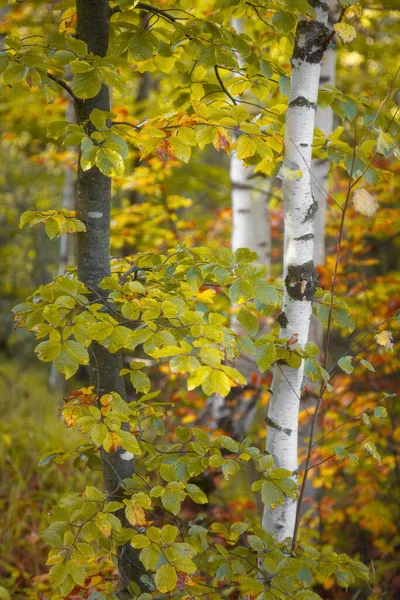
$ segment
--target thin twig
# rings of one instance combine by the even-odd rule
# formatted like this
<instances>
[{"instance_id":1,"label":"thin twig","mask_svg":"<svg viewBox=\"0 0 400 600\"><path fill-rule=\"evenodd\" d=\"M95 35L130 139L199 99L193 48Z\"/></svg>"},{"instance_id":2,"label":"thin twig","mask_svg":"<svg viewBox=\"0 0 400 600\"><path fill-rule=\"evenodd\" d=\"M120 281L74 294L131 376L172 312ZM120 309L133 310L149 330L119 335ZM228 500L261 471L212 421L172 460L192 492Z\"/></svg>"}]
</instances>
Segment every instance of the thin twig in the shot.
<instances>
[{"instance_id":1,"label":"thin twig","mask_svg":"<svg viewBox=\"0 0 400 600\"><path fill-rule=\"evenodd\" d=\"M337 457L337 454L333 454L317 463L313 464L308 467L308 471L319 466L324 463L332 459L333 458ZM359 445L360 444L366 439L370 436L369 435L365 435L362 439L355 443L345 447L346 448L343 448L347 450Z\"/></svg>"},{"instance_id":2,"label":"thin twig","mask_svg":"<svg viewBox=\"0 0 400 600\"><path fill-rule=\"evenodd\" d=\"M235 99L229 92L226 88L222 80L218 71L218 65L215 65L214 68L215 73L218 81L224 93L230 98L234 105L237 105L237 101Z\"/></svg>"},{"instance_id":3,"label":"thin twig","mask_svg":"<svg viewBox=\"0 0 400 600\"><path fill-rule=\"evenodd\" d=\"M333 301L340 258L341 248L344 230L345 217L350 198L352 178L355 163L357 147L356 125L355 123L353 154L346 197L342 212L334 271L332 281L329 309L325 349L323 364L323 368L326 369L329 352L330 337L332 325ZM300 514L310 467L311 457L319 411L326 386L325 381L322 381L319 394L311 424L309 441L303 479L298 499L295 523L291 551L293 554L295 552L297 540L300 518Z\"/></svg>"},{"instance_id":4,"label":"thin twig","mask_svg":"<svg viewBox=\"0 0 400 600\"><path fill-rule=\"evenodd\" d=\"M48 72L47 73L47 77L56 83L64 89L72 98L76 102L77 98L71 88L67 83L55 76Z\"/></svg>"}]
</instances>

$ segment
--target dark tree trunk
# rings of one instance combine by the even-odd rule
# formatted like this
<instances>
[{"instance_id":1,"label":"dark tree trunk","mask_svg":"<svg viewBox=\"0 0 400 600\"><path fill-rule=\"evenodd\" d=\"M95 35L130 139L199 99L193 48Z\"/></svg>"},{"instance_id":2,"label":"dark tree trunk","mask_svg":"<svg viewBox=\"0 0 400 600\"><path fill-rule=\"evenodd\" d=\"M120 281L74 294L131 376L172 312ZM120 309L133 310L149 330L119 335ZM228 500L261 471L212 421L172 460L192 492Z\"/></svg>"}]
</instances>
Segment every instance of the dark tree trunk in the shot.
<instances>
[{"instance_id":1,"label":"dark tree trunk","mask_svg":"<svg viewBox=\"0 0 400 600\"><path fill-rule=\"evenodd\" d=\"M95 167L85 172L78 166L77 189L77 217L86 224L86 233L78 233L77 252L78 278L91 289L101 294L102 290L98 288L99 281L110 274L110 219L111 179L103 174ZM77 0L77 38L87 42L88 51L100 56L105 56L108 48L110 17L110 8L107 0ZM124 380L120 375L121 365L121 353L112 354L98 344L92 343L90 350L90 361L89 366L91 383L99 395L112 392L116 392L126 399ZM118 548L119 588L118 597L125 600L133 597L128 589L129 583L134 582L143 593L154 589L151 578L147 576L143 567L138 558L138 553L129 543ZM124 449L120 448L116 451L108 453L102 450L102 460L104 487L109 500L121 500L123 496L123 480L132 476L134 467L133 460L123 460ZM103 85L98 95L93 98L76 101L76 111L79 122L87 122L93 109L110 111L110 98L108 86ZM125 528L129 526L122 508L117 515ZM89 133L95 130L94 126L89 121L85 125Z\"/></svg>"}]
</instances>

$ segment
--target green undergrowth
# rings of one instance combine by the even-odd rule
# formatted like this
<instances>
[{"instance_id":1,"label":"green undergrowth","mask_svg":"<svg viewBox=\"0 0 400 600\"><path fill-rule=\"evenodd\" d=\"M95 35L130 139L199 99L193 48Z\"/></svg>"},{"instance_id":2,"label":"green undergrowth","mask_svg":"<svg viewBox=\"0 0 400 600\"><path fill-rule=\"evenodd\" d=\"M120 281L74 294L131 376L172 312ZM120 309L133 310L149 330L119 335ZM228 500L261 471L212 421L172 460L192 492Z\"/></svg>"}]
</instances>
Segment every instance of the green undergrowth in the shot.
<instances>
[{"instance_id":1,"label":"green undergrowth","mask_svg":"<svg viewBox=\"0 0 400 600\"><path fill-rule=\"evenodd\" d=\"M71 430L66 436L66 428L60 417L61 393L49 393L47 386L47 371L37 367L25 368L12 362L3 362L0 367L0 577L0 599L40 599L48 597L45 592L48 587L45 564L47 551L39 536L45 527L48 515L63 493L82 490L89 483L97 483L96 474L89 472L81 473L69 462L62 465L50 464L39 466L40 457L53 450L68 451L77 447L81 441L78 434Z\"/></svg>"}]
</instances>

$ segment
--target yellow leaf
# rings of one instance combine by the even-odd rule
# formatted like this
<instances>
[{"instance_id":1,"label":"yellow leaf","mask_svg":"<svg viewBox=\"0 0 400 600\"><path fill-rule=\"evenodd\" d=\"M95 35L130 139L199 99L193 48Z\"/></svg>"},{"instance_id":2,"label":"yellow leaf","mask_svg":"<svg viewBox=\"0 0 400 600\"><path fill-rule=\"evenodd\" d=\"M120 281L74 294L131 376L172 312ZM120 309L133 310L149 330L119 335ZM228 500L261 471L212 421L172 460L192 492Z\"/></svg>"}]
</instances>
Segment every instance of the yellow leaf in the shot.
<instances>
[{"instance_id":1,"label":"yellow leaf","mask_svg":"<svg viewBox=\"0 0 400 600\"><path fill-rule=\"evenodd\" d=\"M114 452L119 448L121 439L117 432L109 432L103 442L103 447L106 452L110 452L110 451Z\"/></svg>"},{"instance_id":2,"label":"yellow leaf","mask_svg":"<svg viewBox=\"0 0 400 600\"><path fill-rule=\"evenodd\" d=\"M166 564L159 568L156 572L155 578L155 582L158 590L163 593L166 593L175 589L177 582L177 576L175 568L172 565Z\"/></svg>"},{"instance_id":3,"label":"yellow leaf","mask_svg":"<svg viewBox=\"0 0 400 600\"><path fill-rule=\"evenodd\" d=\"M359 213L363 215L368 217L373 215L376 211L378 207L378 204L373 197L367 190L363 189L357 189L353 194L353 198L352 198L355 210Z\"/></svg>"},{"instance_id":4,"label":"yellow leaf","mask_svg":"<svg viewBox=\"0 0 400 600\"><path fill-rule=\"evenodd\" d=\"M144 510L141 506L134 504L128 504L125 510L126 517L130 524L135 527L143 527L147 525L147 522Z\"/></svg>"},{"instance_id":5,"label":"yellow leaf","mask_svg":"<svg viewBox=\"0 0 400 600\"><path fill-rule=\"evenodd\" d=\"M253 156L257 152L257 147L255 141L250 137L246 135L241 135L235 144L238 158L243 159Z\"/></svg>"},{"instance_id":6,"label":"yellow leaf","mask_svg":"<svg viewBox=\"0 0 400 600\"><path fill-rule=\"evenodd\" d=\"M387 330L384 330L375 336L375 341L380 345L388 348L392 350L393 350L394 346L394 342L393 337L391 332Z\"/></svg>"},{"instance_id":7,"label":"yellow leaf","mask_svg":"<svg viewBox=\"0 0 400 600\"><path fill-rule=\"evenodd\" d=\"M334 29L344 44L349 43L355 39L357 35L355 28L348 24L344 23L337 23L334 25Z\"/></svg>"}]
</instances>

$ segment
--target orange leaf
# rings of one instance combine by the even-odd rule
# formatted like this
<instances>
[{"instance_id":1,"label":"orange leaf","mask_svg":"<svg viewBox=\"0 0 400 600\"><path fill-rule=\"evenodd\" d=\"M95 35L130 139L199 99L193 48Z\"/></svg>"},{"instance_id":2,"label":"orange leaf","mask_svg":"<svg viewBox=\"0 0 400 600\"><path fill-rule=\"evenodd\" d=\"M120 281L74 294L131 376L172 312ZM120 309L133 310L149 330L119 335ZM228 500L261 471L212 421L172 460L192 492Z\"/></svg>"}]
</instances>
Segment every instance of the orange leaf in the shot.
<instances>
[{"instance_id":1,"label":"orange leaf","mask_svg":"<svg viewBox=\"0 0 400 600\"><path fill-rule=\"evenodd\" d=\"M227 133L224 128L217 127L215 136L213 142L214 147L217 151L221 151L221 150L225 151L229 154L231 149L231 145L229 137Z\"/></svg>"}]
</instances>

